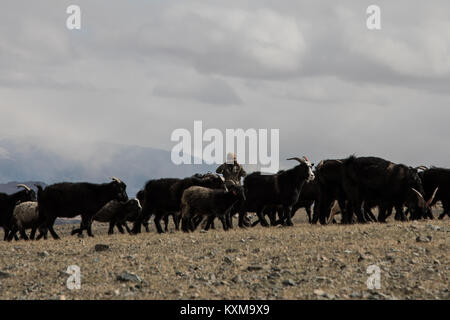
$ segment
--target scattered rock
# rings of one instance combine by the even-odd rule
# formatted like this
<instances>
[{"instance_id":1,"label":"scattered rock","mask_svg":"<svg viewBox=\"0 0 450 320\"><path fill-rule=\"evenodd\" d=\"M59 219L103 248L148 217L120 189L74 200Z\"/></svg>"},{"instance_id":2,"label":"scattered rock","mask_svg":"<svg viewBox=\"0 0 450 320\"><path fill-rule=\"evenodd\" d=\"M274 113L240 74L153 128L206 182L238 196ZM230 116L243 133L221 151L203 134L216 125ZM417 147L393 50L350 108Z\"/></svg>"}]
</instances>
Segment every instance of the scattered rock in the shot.
<instances>
[{"instance_id":1,"label":"scattered rock","mask_svg":"<svg viewBox=\"0 0 450 320\"><path fill-rule=\"evenodd\" d=\"M386 257L387 260L391 261L395 261L395 255L391 254L387 254Z\"/></svg>"},{"instance_id":2,"label":"scattered rock","mask_svg":"<svg viewBox=\"0 0 450 320\"><path fill-rule=\"evenodd\" d=\"M294 286L297 284L291 279L286 279L288 280L285 280L281 283L285 286Z\"/></svg>"},{"instance_id":3,"label":"scattered rock","mask_svg":"<svg viewBox=\"0 0 450 320\"><path fill-rule=\"evenodd\" d=\"M175 275L180 277L184 277L187 275L182 272L178 271L177 271L176 270Z\"/></svg>"},{"instance_id":4,"label":"scattered rock","mask_svg":"<svg viewBox=\"0 0 450 320\"><path fill-rule=\"evenodd\" d=\"M427 228L432 230L435 231L440 231L441 229L441 227L430 224L427 224L426 226Z\"/></svg>"},{"instance_id":5,"label":"scattered rock","mask_svg":"<svg viewBox=\"0 0 450 320\"><path fill-rule=\"evenodd\" d=\"M105 251L109 249L109 245L103 244L96 244L94 248L94 249L96 252L100 252Z\"/></svg>"},{"instance_id":6,"label":"scattered rock","mask_svg":"<svg viewBox=\"0 0 450 320\"><path fill-rule=\"evenodd\" d=\"M132 273L127 272L123 272L123 273L117 276L117 280L125 282L130 282L128 281L135 282L142 282L141 278L138 276Z\"/></svg>"},{"instance_id":7,"label":"scattered rock","mask_svg":"<svg viewBox=\"0 0 450 320\"><path fill-rule=\"evenodd\" d=\"M179 289L174 289L172 292L172 294L182 295L183 292Z\"/></svg>"},{"instance_id":8,"label":"scattered rock","mask_svg":"<svg viewBox=\"0 0 450 320\"><path fill-rule=\"evenodd\" d=\"M126 255L128 256L124 256L121 258L128 260L135 260L137 257L137 255Z\"/></svg>"},{"instance_id":9,"label":"scattered rock","mask_svg":"<svg viewBox=\"0 0 450 320\"><path fill-rule=\"evenodd\" d=\"M252 266L248 266L247 269L249 271L258 271L263 269L263 267L262 266L254 265Z\"/></svg>"},{"instance_id":10,"label":"scattered rock","mask_svg":"<svg viewBox=\"0 0 450 320\"><path fill-rule=\"evenodd\" d=\"M234 283L239 283L243 282L241 275L237 275L230 280Z\"/></svg>"},{"instance_id":11,"label":"scattered rock","mask_svg":"<svg viewBox=\"0 0 450 320\"><path fill-rule=\"evenodd\" d=\"M315 295L324 297L325 295L326 297L326 294L323 290L319 289L315 289L314 292Z\"/></svg>"},{"instance_id":12,"label":"scattered rock","mask_svg":"<svg viewBox=\"0 0 450 320\"><path fill-rule=\"evenodd\" d=\"M224 252L229 253L233 253L238 252L238 250L234 248L229 248Z\"/></svg>"},{"instance_id":13,"label":"scattered rock","mask_svg":"<svg viewBox=\"0 0 450 320\"><path fill-rule=\"evenodd\" d=\"M358 262L360 262L364 260L367 260L368 257L366 255L362 254L360 254L360 256L358 258Z\"/></svg>"},{"instance_id":14,"label":"scattered rock","mask_svg":"<svg viewBox=\"0 0 450 320\"><path fill-rule=\"evenodd\" d=\"M224 258L224 262L228 264L232 264L233 263L232 259L228 256L225 256Z\"/></svg>"},{"instance_id":15,"label":"scattered rock","mask_svg":"<svg viewBox=\"0 0 450 320\"><path fill-rule=\"evenodd\" d=\"M333 280L323 276L318 276L314 278L316 279L315 280L319 282L326 282L330 284L333 283Z\"/></svg>"},{"instance_id":16,"label":"scattered rock","mask_svg":"<svg viewBox=\"0 0 450 320\"><path fill-rule=\"evenodd\" d=\"M128 297L136 295L135 294L135 292L129 291L125 293L124 296L124 297Z\"/></svg>"},{"instance_id":17,"label":"scattered rock","mask_svg":"<svg viewBox=\"0 0 450 320\"><path fill-rule=\"evenodd\" d=\"M361 293L355 291L351 293L350 296L352 298L356 298L358 299L362 297Z\"/></svg>"},{"instance_id":18,"label":"scattered rock","mask_svg":"<svg viewBox=\"0 0 450 320\"><path fill-rule=\"evenodd\" d=\"M272 267L271 270L275 272L279 272L282 270L280 268L276 267Z\"/></svg>"},{"instance_id":19,"label":"scattered rock","mask_svg":"<svg viewBox=\"0 0 450 320\"><path fill-rule=\"evenodd\" d=\"M11 274L1 271L0 272L0 279L8 278L11 277Z\"/></svg>"},{"instance_id":20,"label":"scattered rock","mask_svg":"<svg viewBox=\"0 0 450 320\"><path fill-rule=\"evenodd\" d=\"M40 257L48 257L49 255L50 254L46 251L42 251L44 252L39 252L36 254Z\"/></svg>"},{"instance_id":21,"label":"scattered rock","mask_svg":"<svg viewBox=\"0 0 450 320\"><path fill-rule=\"evenodd\" d=\"M214 280L215 282L217 278L216 278L215 274L211 273L208 275L209 280L214 282Z\"/></svg>"},{"instance_id":22,"label":"scattered rock","mask_svg":"<svg viewBox=\"0 0 450 320\"><path fill-rule=\"evenodd\" d=\"M387 295L380 292L370 292L367 297L368 299L377 300L383 299L388 300L396 300L396 297Z\"/></svg>"},{"instance_id":23,"label":"scattered rock","mask_svg":"<svg viewBox=\"0 0 450 320\"><path fill-rule=\"evenodd\" d=\"M274 272L270 273L267 277L269 279L276 279L281 277L280 273L278 272Z\"/></svg>"},{"instance_id":24,"label":"scattered rock","mask_svg":"<svg viewBox=\"0 0 450 320\"><path fill-rule=\"evenodd\" d=\"M422 242L424 243L431 242L432 238L430 235L425 236L427 237L422 236L418 236L416 239L416 242Z\"/></svg>"}]
</instances>

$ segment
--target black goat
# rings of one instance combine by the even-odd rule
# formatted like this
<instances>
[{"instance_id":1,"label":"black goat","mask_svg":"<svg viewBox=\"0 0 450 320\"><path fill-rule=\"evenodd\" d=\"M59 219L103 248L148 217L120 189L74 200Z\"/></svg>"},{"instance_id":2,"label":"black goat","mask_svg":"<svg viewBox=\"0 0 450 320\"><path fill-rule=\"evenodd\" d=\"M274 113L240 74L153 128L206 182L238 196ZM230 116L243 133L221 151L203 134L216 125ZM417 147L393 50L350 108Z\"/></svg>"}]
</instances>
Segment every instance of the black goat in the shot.
<instances>
[{"instance_id":1,"label":"black goat","mask_svg":"<svg viewBox=\"0 0 450 320\"><path fill-rule=\"evenodd\" d=\"M42 226L47 227L54 239L59 239L59 237L53 228L54 223L57 217L66 217L71 218L80 215L82 219L80 228L72 231L72 235L78 233L82 233L83 230L87 229L88 235L93 236L91 228L93 217L105 204L112 200L127 201L128 197L126 193L126 184L114 177L111 182L102 184L84 183L71 183L67 182L50 185L43 189L38 187L38 207L40 219L38 226ZM34 236L35 229L32 229L32 236Z\"/></svg>"},{"instance_id":2,"label":"black goat","mask_svg":"<svg viewBox=\"0 0 450 320\"><path fill-rule=\"evenodd\" d=\"M164 230L166 233L168 230L169 221L169 217L171 214L174 223L177 230L179 229L179 223L175 212L170 212L162 217L165 225ZM136 198L140 200L140 201L142 205L145 199L144 192L144 190L141 190L137 193ZM142 222L142 224L147 232L149 232L149 221L150 217L147 218L147 219ZM127 220L131 222L134 220Z\"/></svg>"},{"instance_id":3,"label":"black goat","mask_svg":"<svg viewBox=\"0 0 450 320\"><path fill-rule=\"evenodd\" d=\"M312 210L313 204L317 201L319 194L318 185L316 179L311 181L305 182L301 191L297 202L293 205L292 210L292 218L298 209L304 208L307 214L309 223L312 223ZM283 208L280 204L279 206L266 206L263 210L263 216L267 215L270 221L270 225L275 226L284 223ZM260 221L259 219L252 223L252 226L256 226ZM279 220L276 219L276 215L278 212Z\"/></svg>"},{"instance_id":4,"label":"black goat","mask_svg":"<svg viewBox=\"0 0 450 320\"><path fill-rule=\"evenodd\" d=\"M401 164L396 164L380 158L374 157L359 157L351 156L343 162L344 170L344 178L343 185L348 199L356 215L359 222L365 222L361 209L363 201L377 202L380 206L380 213L378 220L384 223L385 219L385 212L394 205L400 220L406 220L403 210L403 206L405 203L413 218L423 217L426 213L429 205L433 200L436 190L429 200L425 202L423 187L416 168L409 167Z\"/></svg>"},{"instance_id":5,"label":"black goat","mask_svg":"<svg viewBox=\"0 0 450 320\"><path fill-rule=\"evenodd\" d=\"M264 175L259 172L255 172L245 177L244 184L246 199L242 207L240 214L240 220L247 211L255 210L260 221L263 226L269 226L262 213L264 207L272 205L281 205L283 209L284 224L291 226L293 225L291 218L292 214L292 208L298 200L301 191L305 181L310 181L314 179L314 175L311 169L312 165L305 156L303 159L295 157L287 160L295 160L300 163L293 168L271 175Z\"/></svg>"},{"instance_id":6,"label":"black goat","mask_svg":"<svg viewBox=\"0 0 450 320\"><path fill-rule=\"evenodd\" d=\"M338 201L342 216L342 222L349 223L352 221L346 221L346 214L347 209L346 196L343 184L343 160L337 159L330 159L328 160L322 160L317 166L315 171L316 177L316 181L318 188L318 198L315 204L315 213L312 219L312 223L314 224L318 221L322 224L327 224L327 221L330 220L330 214L333 206L336 200Z\"/></svg>"},{"instance_id":7,"label":"black goat","mask_svg":"<svg viewBox=\"0 0 450 320\"><path fill-rule=\"evenodd\" d=\"M36 193L32 189L27 186L23 184L19 184L16 188L24 188L22 190L10 195L4 193L0 193L0 225L4 231L4 240L7 240L9 233L10 229L10 225L13 214L14 209L16 205L22 202L29 201L36 201Z\"/></svg>"},{"instance_id":8,"label":"black goat","mask_svg":"<svg viewBox=\"0 0 450 320\"><path fill-rule=\"evenodd\" d=\"M177 231L179 227L179 221L176 217L181 208L181 198L184 191L191 186L199 186L216 189L225 189L223 178L216 174L209 173L207 174L194 176L182 179L170 178L151 180L146 183L144 190L144 200L142 204L142 213L138 219L134 222L133 233L140 233L142 223L149 220L152 215L155 216L154 220L158 233L165 233L160 224L161 219L170 214L174 214L174 220Z\"/></svg>"},{"instance_id":9,"label":"black goat","mask_svg":"<svg viewBox=\"0 0 450 320\"><path fill-rule=\"evenodd\" d=\"M125 233L122 227L124 226L130 234L131 231L126 223L128 221L134 221L139 215L142 208L138 199L131 199L125 202L122 202L115 200L110 201L95 214L93 218L94 221L103 222L109 222L109 227L108 234L113 234L115 225L118 229L121 234Z\"/></svg>"},{"instance_id":10,"label":"black goat","mask_svg":"<svg viewBox=\"0 0 450 320\"><path fill-rule=\"evenodd\" d=\"M225 216L234 204L237 202L245 199L243 187L238 185L230 185L227 190L221 190L195 186L189 188L184 191L181 202L182 230L186 232L195 230L193 219L196 217L207 217L210 221L217 217L221 218L224 230L228 229Z\"/></svg>"},{"instance_id":11,"label":"black goat","mask_svg":"<svg viewBox=\"0 0 450 320\"><path fill-rule=\"evenodd\" d=\"M423 185L425 198L430 198L433 194L434 190L438 189L433 200L430 204L430 206L434 205L437 201L441 201L443 208L443 212L439 215L439 219L443 219L447 214L450 218L450 169L434 167L429 168L431 169L426 169L422 172L419 173ZM431 213L430 209L429 216Z\"/></svg>"}]
</instances>

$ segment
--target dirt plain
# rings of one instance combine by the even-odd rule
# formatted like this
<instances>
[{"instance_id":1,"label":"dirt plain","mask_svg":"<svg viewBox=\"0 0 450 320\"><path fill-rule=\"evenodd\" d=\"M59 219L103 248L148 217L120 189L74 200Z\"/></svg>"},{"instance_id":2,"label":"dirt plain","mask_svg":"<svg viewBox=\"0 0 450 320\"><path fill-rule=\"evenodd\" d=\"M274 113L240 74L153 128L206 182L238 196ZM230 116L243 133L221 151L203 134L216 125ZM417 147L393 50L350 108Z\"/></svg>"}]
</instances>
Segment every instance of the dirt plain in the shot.
<instances>
[{"instance_id":1,"label":"dirt plain","mask_svg":"<svg viewBox=\"0 0 450 320\"><path fill-rule=\"evenodd\" d=\"M152 232L134 236L118 234L107 236L107 224L94 223L95 238L70 236L73 225L62 225L55 227L62 240L53 240L0 242L0 299L450 299L449 284L449 270L450 218L406 222L398 222L391 219L385 224L374 223L351 225L310 225L305 221L305 212L299 211L294 218L295 227L276 227L264 228L260 226L244 230L236 228L225 233L218 222L215 230L187 234L171 230L165 234L157 234L152 225ZM79 265L81 273L81 290L68 290L66 283L69 276L66 271L69 265ZM367 269L372 264L380 268L381 289L368 289L366 283L369 276ZM106 245L101 252L94 248L99 244Z\"/></svg>"}]
</instances>

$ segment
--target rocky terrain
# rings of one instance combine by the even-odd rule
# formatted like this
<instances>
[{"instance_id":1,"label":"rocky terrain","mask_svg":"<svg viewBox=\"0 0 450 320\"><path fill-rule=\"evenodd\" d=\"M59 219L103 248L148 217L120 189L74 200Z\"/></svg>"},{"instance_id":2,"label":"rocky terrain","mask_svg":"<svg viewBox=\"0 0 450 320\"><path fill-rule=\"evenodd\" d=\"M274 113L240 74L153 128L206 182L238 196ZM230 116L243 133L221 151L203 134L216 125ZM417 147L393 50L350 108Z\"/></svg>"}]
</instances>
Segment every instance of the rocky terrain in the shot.
<instances>
[{"instance_id":1,"label":"rocky terrain","mask_svg":"<svg viewBox=\"0 0 450 320\"><path fill-rule=\"evenodd\" d=\"M135 236L117 234L107 236L107 225L95 223L94 238L70 236L71 225L62 225L55 227L62 240L4 242L0 242L0 299L450 299L449 284L449 271L450 219L412 222L399 222L391 220L385 224L311 226L304 221L304 212L298 212L294 220L295 226L263 228L259 226L248 230L235 229L224 233L219 222L214 230L187 234L172 231L166 234L146 233ZM81 290L69 290L66 284L68 277L67 270L70 265L79 265L81 273ZM366 270L371 264L380 267L381 288L369 290L366 284L369 275Z\"/></svg>"}]
</instances>

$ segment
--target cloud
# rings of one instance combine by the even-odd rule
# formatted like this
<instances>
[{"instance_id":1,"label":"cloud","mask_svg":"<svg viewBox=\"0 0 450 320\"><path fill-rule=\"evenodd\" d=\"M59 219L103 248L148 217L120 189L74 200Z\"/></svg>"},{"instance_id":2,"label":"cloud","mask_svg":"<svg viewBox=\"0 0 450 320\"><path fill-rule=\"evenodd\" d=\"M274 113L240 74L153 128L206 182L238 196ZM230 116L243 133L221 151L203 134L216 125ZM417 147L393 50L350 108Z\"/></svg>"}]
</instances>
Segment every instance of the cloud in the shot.
<instances>
[{"instance_id":1,"label":"cloud","mask_svg":"<svg viewBox=\"0 0 450 320\"><path fill-rule=\"evenodd\" d=\"M192 99L203 103L215 105L232 105L241 104L241 100L231 87L224 80L213 78L207 78L205 79L201 78L194 81L192 79L185 82L177 82L158 84L153 88L153 94L157 96L169 98L176 98L181 100L188 99Z\"/></svg>"},{"instance_id":2,"label":"cloud","mask_svg":"<svg viewBox=\"0 0 450 320\"><path fill-rule=\"evenodd\" d=\"M4 148L0 147L0 159L11 159L10 156L10 154L8 150Z\"/></svg>"},{"instance_id":3,"label":"cloud","mask_svg":"<svg viewBox=\"0 0 450 320\"><path fill-rule=\"evenodd\" d=\"M199 5L187 3L169 7L155 20L139 29L138 40L145 53L157 53L167 56L174 56L179 59L186 60L202 73L219 74L240 77L259 77L290 74L300 69L306 45L302 34L294 18L289 16L283 15L267 8L260 8L253 10L244 10L237 7L230 8L217 5L213 6L203 2Z\"/></svg>"},{"instance_id":4,"label":"cloud","mask_svg":"<svg viewBox=\"0 0 450 320\"><path fill-rule=\"evenodd\" d=\"M408 28L408 33L401 24L393 26L385 32L362 33L355 39L348 39L347 42L352 51L362 56L373 64L386 68L404 79L408 77L426 79L450 77L450 22L446 21L428 21Z\"/></svg>"},{"instance_id":5,"label":"cloud","mask_svg":"<svg viewBox=\"0 0 450 320\"><path fill-rule=\"evenodd\" d=\"M82 13L82 31L70 31L65 28L66 8L71 1L37 1L4 1L0 15L0 136L25 136L38 142L43 140L66 154L76 149L77 157L85 158L93 152L88 145L93 140L171 149L170 135L175 128L192 128L194 120L202 120L206 128L253 128L280 129L280 157L306 154L315 161L325 158L372 154L403 162L450 165L445 139L450 113L450 53L449 2L437 0L432 7L419 1L378 1L382 11L382 31L369 31L366 27L366 3L356 0L342 2L289 0L276 2L269 0L231 1L141 1L123 2L78 0Z\"/></svg>"}]
</instances>

